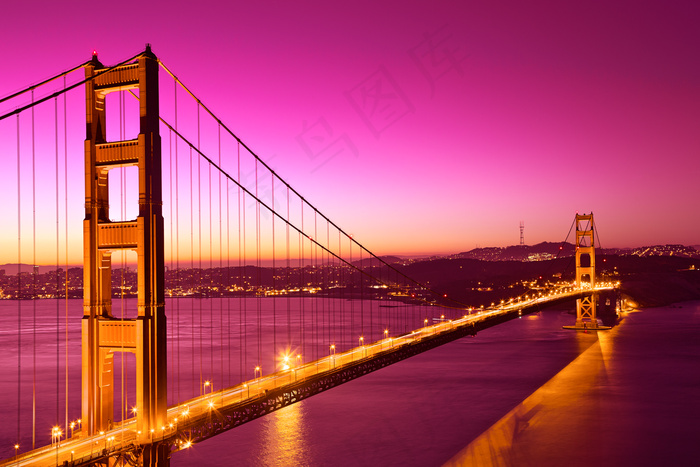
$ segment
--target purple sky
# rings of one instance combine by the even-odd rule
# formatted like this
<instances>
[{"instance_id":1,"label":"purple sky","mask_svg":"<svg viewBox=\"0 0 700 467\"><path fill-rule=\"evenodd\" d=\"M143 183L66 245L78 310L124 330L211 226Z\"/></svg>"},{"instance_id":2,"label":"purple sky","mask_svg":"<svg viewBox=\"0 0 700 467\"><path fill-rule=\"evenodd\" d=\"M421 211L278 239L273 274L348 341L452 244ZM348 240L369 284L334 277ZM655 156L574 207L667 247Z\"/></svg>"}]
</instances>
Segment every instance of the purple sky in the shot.
<instances>
[{"instance_id":1,"label":"purple sky","mask_svg":"<svg viewBox=\"0 0 700 467\"><path fill-rule=\"evenodd\" d=\"M113 64L144 49L145 42L241 138L320 210L378 254L427 254L464 252L477 246L504 246L519 243L519 223L524 220L526 244L563 240L576 212L594 212L602 247L636 246L663 243L700 244L698 209L700 164L700 65L698 58L700 7L695 1L565 2L553 1L531 2L404 2L127 2L99 9L96 2L14 2L3 6L0 52L3 60L0 95L5 95L88 59L95 48L104 64ZM83 215L81 200L73 207L78 224ZM82 168L75 183L82 197ZM82 140L74 145L81 161ZM16 239L16 228L3 241Z\"/></svg>"}]
</instances>

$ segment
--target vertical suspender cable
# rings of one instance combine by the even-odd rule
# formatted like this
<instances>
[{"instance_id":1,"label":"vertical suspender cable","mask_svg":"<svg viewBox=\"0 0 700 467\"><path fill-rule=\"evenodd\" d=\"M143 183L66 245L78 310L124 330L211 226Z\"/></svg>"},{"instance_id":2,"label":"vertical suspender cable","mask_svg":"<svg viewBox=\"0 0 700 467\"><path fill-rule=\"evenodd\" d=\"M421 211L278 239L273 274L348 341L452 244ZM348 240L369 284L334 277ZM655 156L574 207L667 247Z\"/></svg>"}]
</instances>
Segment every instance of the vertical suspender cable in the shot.
<instances>
[{"instance_id":1,"label":"vertical suspender cable","mask_svg":"<svg viewBox=\"0 0 700 467\"><path fill-rule=\"evenodd\" d=\"M68 428L69 394L68 361L68 284L68 243L68 192L67 188L68 184L67 127L67 106L66 95L65 91L63 95L64 127L64 204L65 252L65 278L64 282L65 304L65 392L65 421L66 433ZM66 87L66 78L64 75L64 91Z\"/></svg>"},{"instance_id":2,"label":"vertical suspender cable","mask_svg":"<svg viewBox=\"0 0 700 467\"><path fill-rule=\"evenodd\" d=\"M355 347L354 343L356 343L351 339L356 339L361 336L356 336L355 321L355 317L354 313L355 309L353 296L355 292L354 287L353 278L354 272L351 268L348 272L348 281L350 285L350 330L351 342L351 347ZM348 237L349 241L349 264L353 264L352 241L351 237ZM358 344L361 341L357 340Z\"/></svg>"},{"instance_id":3,"label":"vertical suspender cable","mask_svg":"<svg viewBox=\"0 0 700 467\"><path fill-rule=\"evenodd\" d=\"M332 277L329 277L329 272L332 273L335 269L331 263L331 256L328 252L327 257L327 272L325 276L326 283L325 290L326 290L327 302L326 310L328 323L328 339L327 343L330 345L335 345L335 330L333 327L333 337L331 340L331 316L335 316L331 314L331 308L330 303L333 301L330 297L330 286L332 283ZM326 221L327 231L327 235L326 244L328 245L328 249L330 252L331 247L330 240L330 224ZM332 260L334 264L334 257Z\"/></svg>"},{"instance_id":4,"label":"vertical suspender cable","mask_svg":"<svg viewBox=\"0 0 700 467\"><path fill-rule=\"evenodd\" d=\"M247 290L245 286L245 262L244 258L245 250L245 212L244 208L245 198L242 194L241 182L240 143L237 143L237 179L239 184L238 189L238 243L239 284L240 288L239 297L239 344L240 348L239 365L240 380L245 382L244 369L247 365L247 356L246 351L247 347L246 330L246 319L245 294Z\"/></svg>"},{"instance_id":5,"label":"vertical suspender cable","mask_svg":"<svg viewBox=\"0 0 700 467\"><path fill-rule=\"evenodd\" d=\"M176 274L176 283L175 288L178 293L178 298L174 301L175 307L175 316L174 318L178 344L176 348L177 355L176 358L177 363L176 368L176 394L177 404L179 405L181 401L180 392L180 378L181 374L180 367L181 363L180 354L181 350L180 329L180 299L182 290L180 280L179 232L179 177L178 138L175 138L175 237L174 242L176 246L175 248L176 262L175 268ZM178 118L177 105L177 83L174 83L174 120L176 132L178 128L177 123Z\"/></svg>"},{"instance_id":6,"label":"vertical suspender cable","mask_svg":"<svg viewBox=\"0 0 700 467\"><path fill-rule=\"evenodd\" d=\"M59 425L60 413L60 300L58 296L60 284L60 276L58 272L59 267L60 255L59 249L60 245L59 232L60 227L59 222L59 173L58 128L58 100L57 96L54 100L55 148L55 175L56 215L56 290L55 294L56 302L56 425Z\"/></svg>"},{"instance_id":7,"label":"vertical suspender cable","mask_svg":"<svg viewBox=\"0 0 700 467\"><path fill-rule=\"evenodd\" d=\"M303 199L300 198L301 224L301 230L298 234L299 243L298 241L299 267L299 292L300 314L300 319L299 323L300 331L300 343L302 351L302 360L307 357L304 332L305 324L305 312L303 291L304 287L304 245L302 232L304 232L304 204Z\"/></svg>"},{"instance_id":8,"label":"vertical suspender cable","mask_svg":"<svg viewBox=\"0 0 700 467\"><path fill-rule=\"evenodd\" d=\"M17 213L18 257L17 280L17 307L18 327L17 331L18 341L17 380L17 445L20 441L21 423L21 367L22 345L22 302L21 298L22 294L21 285L21 195L21 185L20 130L20 115L17 114L17 197L18 209Z\"/></svg>"},{"instance_id":9,"label":"vertical suspender cable","mask_svg":"<svg viewBox=\"0 0 700 467\"><path fill-rule=\"evenodd\" d=\"M169 286L171 290L170 306L173 304L173 289L172 278L174 271L174 245L173 222L173 145L172 130L169 129L168 141L169 157L169 197L168 201L170 213L169 217L170 231L170 267L169 274L165 277L169 279L166 283L166 290ZM168 373L172 379L173 373L178 373L175 346L173 338L176 324L173 315L167 322L170 326L170 337L168 340L170 347L168 362L169 366ZM175 381L175 392L177 395L177 378L173 378ZM179 400L176 402L179 404Z\"/></svg>"},{"instance_id":10,"label":"vertical suspender cable","mask_svg":"<svg viewBox=\"0 0 700 467\"><path fill-rule=\"evenodd\" d=\"M319 332L318 322L319 314L319 300L317 299L313 301L315 312L315 318L316 336L315 340L316 346L316 359L320 358L320 351L319 346L321 339ZM315 287L320 287L319 279L318 275L321 269L318 266L318 249L315 243L313 243L312 246L314 254L314 271ZM318 238L317 221L317 212L314 208L314 240L318 242L320 239Z\"/></svg>"},{"instance_id":11,"label":"vertical suspender cable","mask_svg":"<svg viewBox=\"0 0 700 467\"><path fill-rule=\"evenodd\" d=\"M255 227L256 233L256 280L257 284L256 297L257 336L257 366L262 366L262 338L261 293L262 288L261 275L261 231L260 208L260 203L256 201L255 206L256 223ZM256 199L259 199L259 192L258 163L256 159L255 164L255 193Z\"/></svg>"},{"instance_id":12,"label":"vertical suspender cable","mask_svg":"<svg viewBox=\"0 0 700 467\"><path fill-rule=\"evenodd\" d=\"M194 195L193 186L193 174L192 149L190 146L189 153L189 168L190 188L189 192L190 204L190 269L188 277L193 290L195 285L196 284L192 284L194 277L194 230L193 226L194 218L194 206L193 199ZM192 302L192 306L190 311L192 324L191 325L191 335L192 339L191 351L192 355L191 364L192 392L193 397L198 394L195 388L195 334L196 332L194 312L194 302Z\"/></svg>"},{"instance_id":13,"label":"vertical suspender cable","mask_svg":"<svg viewBox=\"0 0 700 467\"><path fill-rule=\"evenodd\" d=\"M287 210L286 235L286 251L287 261L286 274L287 304L287 345L290 351L292 343L291 334L291 279L290 275L291 273L291 256L290 233L290 190L287 186L286 195Z\"/></svg>"},{"instance_id":14,"label":"vertical suspender cable","mask_svg":"<svg viewBox=\"0 0 700 467\"><path fill-rule=\"evenodd\" d=\"M219 273L217 277L220 282L221 270L223 266L222 212L222 202L221 179L221 173L219 170L218 175L218 202L219 214L218 218L219 222ZM223 344L223 331L224 327L223 320L223 304L220 298L218 298L220 319L219 334L219 345L221 349L220 358L220 376L221 380L219 386L223 389L224 387L224 367ZM221 156L221 128L218 124L218 162L220 167L222 167ZM220 287L218 296L221 297L221 289ZM223 402L223 391L222 392L222 404ZM226 290L224 286L222 290Z\"/></svg>"},{"instance_id":15,"label":"vertical suspender cable","mask_svg":"<svg viewBox=\"0 0 700 467\"><path fill-rule=\"evenodd\" d=\"M226 229L227 271L227 278L226 287L231 288L230 239L230 206L229 179L226 177ZM226 299L227 303L227 318L228 322L227 331L228 365L227 380L227 387L231 387L231 376L232 372L231 365L231 303L230 290L229 288Z\"/></svg>"},{"instance_id":16,"label":"vertical suspender cable","mask_svg":"<svg viewBox=\"0 0 700 467\"><path fill-rule=\"evenodd\" d=\"M277 347L277 324L276 309L277 297L276 268L275 235L275 216L271 215L272 227L272 287L273 293L272 297L273 327L273 347L272 352L274 365L276 363ZM273 209L275 205L274 192L275 185L274 182L274 175L271 174L271 205ZM278 367L274 366L272 368L274 373Z\"/></svg>"},{"instance_id":17,"label":"vertical suspender cable","mask_svg":"<svg viewBox=\"0 0 700 467\"><path fill-rule=\"evenodd\" d=\"M208 279L209 284L208 289L210 293L211 289L213 277L212 273L213 269L212 229L212 195L211 172L211 164L208 164L208 184L207 188L208 194L209 242L209 271L210 271ZM214 313L213 310L213 299L210 295L209 300L209 326L210 348L209 377L208 379L213 379L214 367L213 324Z\"/></svg>"},{"instance_id":18,"label":"vertical suspender cable","mask_svg":"<svg viewBox=\"0 0 700 467\"><path fill-rule=\"evenodd\" d=\"M340 287L340 341L341 345L345 350L345 331L346 327L345 318L345 303L344 299L345 291L345 286L343 279L345 266L339 259L338 278L338 283ZM342 259L342 242L341 233L338 229L338 257Z\"/></svg>"},{"instance_id":19,"label":"vertical suspender cable","mask_svg":"<svg viewBox=\"0 0 700 467\"><path fill-rule=\"evenodd\" d=\"M361 248L359 249L360 267L359 281L360 291L360 332L361 336L364 336L364 289L363 285L364 279L364 275L361 273L364 271L363 254L362 256L363 249ZM371 334L371 327L368 341L370 342L372 341Z\"/></svg>"},{"instance_id":20,"label":"vertical suspender cable","mask_svg":"<svg viewBox=\"0 0 700 467\"><path fill-rule=\"evenodd\" d=\"M202 294L201 290L202 276L202 261L201 250L202 246L201 219L201 157L197 156L197 176L198 198L198 278L197 289L198 291L197 298L199 314L199 358L200 362L199 375L199 390L202 391L203 387L203 331L202 308ZM197 149L200 150L200 107L198 102L197 109Z\"/></svg>"},{"instance_id":21,"label":"vertical suspender cable","mask_svg":"<svg viewBox=\"0 0 700 467\"><path fill-rule=\"evenodd\" d=\"M36 308L36 228L36 173L35 169L36 165L35 152L35 134L34 107L32 107L31 113L32 123L31 127L32 147L32 222L33 229L32 236L33 249L32 258L32 264L33 268L32 275L32 292L33 314L33 388L32 392L33 396L32 418L33 422L32 439L32 449L35 449L36 439L36 329L37 325ZM32 89L32 103L34 100L34 92Z\"/></svg>"}]
</instances>

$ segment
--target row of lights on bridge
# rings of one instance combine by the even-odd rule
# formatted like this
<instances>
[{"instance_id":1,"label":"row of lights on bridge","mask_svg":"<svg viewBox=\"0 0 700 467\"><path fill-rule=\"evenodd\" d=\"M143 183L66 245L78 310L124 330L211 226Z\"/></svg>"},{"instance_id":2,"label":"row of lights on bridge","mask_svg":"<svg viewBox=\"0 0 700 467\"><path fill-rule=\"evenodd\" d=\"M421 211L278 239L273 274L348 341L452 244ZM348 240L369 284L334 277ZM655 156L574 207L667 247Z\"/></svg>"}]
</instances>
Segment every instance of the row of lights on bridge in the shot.
<instances>
[{"instance_id":1,"label":"row of lights on bridge","mask_svg":"<svg viewBox=\"0 0 700 467\"><path fill-rule=\"evenodd\" d=\"M63 435L62 429L58 426L52 428L52 439L51 444L58 446ZM550 292L547 296L557 295L578 290L582 290L591 287L585 285L579 288L573 287L563 288L556 292ZM205 396L208 388L210 395L213 394L213 380L206 380L203 384L203 393ZM82 419L70 422L69 426L71 430L71 439L74 435L74 431L77 426L80 430ZM516 299L519 304L524 300L531 300L530 294L527 295L509 299L507 303L513 303ZM257 382L262 376L262 367L258 364L254 369L254 377ZM288 355L284 355L282 360L283 364L283 370L291 369L289 365L291 357ZM603 282L598 285L602 287L615 287L619 286L619 282ZM303 365L302 354L296 354L297 366ZM336 350L336 345L332 343L329 347L331 356L335 356ZM188 448L192 445L191 441L180 442L182 449ZM167 427L172 430L174 424L170 423L168 427L162 425L161 430L164 434ZM358 338L360 347L364 347L364 335ZM107 438L105 436L105 450L109 441L114 441L114 436ZM15 451L15 456L17 456L20 445L18 443L13 446ZM542 291L536 295L532 294L532 299L542 297ZM384 338L388 338L389 330L383 329ZM187 416L190 409L186 407L186 410L181 413L182 416ZM133 406L132 411L133 415L136 416L138 409ZM214 402L209 400L209 408L214 408ZM428 327L428 318L425 318L423 324ZM151 435L155 434L155 429L150 429ZM440 320L445 320L445 315L441 315ZM100 435L104 436L105 432L101 430ZM505 304L505 300L501 300L501 305ZM470 313L475 308L469 308ZM491 306L496 306L492 301ZM173 421L177 423L177 417ZM142 434L139 430L138 435ZM483 304L480 309L484 308ZM247 387L246 383L243 387Z\"/></svg>"}]
</instances>

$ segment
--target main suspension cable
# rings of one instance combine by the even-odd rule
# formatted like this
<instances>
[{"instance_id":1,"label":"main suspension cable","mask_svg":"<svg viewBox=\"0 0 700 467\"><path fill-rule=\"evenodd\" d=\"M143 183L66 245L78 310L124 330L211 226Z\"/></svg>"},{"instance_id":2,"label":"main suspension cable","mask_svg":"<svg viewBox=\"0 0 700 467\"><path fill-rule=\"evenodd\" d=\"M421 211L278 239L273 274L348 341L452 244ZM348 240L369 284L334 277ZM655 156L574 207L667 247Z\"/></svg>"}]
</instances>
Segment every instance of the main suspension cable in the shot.
<instances>
[{"instance_id":1,"label":"main suspension cable","mask_svg":"<svg viewBox=\"0 0 700 467\"><path fill-rule=\"evenodd\" d=\"M267 164L231 130L166 66L159 58L158 63L197 103L203 109L242 146L264 167L292 191L304 203L308 205L344 235L378 261L388 268L395 271L405 279L417 286L432 293L436 296L447 298L442 294L419 282L411 278L373 253L367 248L339 227L307 200L288 183L283 179ZM468 307L467 305L456 300L450 297L448 300L458 305L458 308ZM269 209L273 212L275 211L266 206Z\"/></svg>"}]
</instances>

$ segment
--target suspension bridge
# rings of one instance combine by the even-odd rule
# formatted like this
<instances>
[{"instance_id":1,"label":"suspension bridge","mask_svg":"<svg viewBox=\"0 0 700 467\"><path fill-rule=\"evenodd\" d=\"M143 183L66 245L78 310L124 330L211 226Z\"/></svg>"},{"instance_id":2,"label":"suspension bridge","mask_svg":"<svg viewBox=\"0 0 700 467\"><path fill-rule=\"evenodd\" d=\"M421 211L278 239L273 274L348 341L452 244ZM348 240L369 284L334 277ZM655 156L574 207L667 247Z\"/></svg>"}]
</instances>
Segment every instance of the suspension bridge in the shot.
<instances>
[{"instance_id":1,"label":"suspension bridge","mask_svg":"<svg viewBox=\"0 0 700 467\"><path fill-rule=\"evenodd\" d=\"M8 356L3 418L16 422L3 432L4 465L168 465L171 454L247 422L401 360L559 302L577 299L576 329L601 329L596 316L596 295L614 289L614 284L595 282L595 231L592 214L576 216L576 279L527 296L478 307L462 303L407 276L400 266L379 258L308 201L237 136L149 48L113 66L103 66L95 53L89 61L0 99L0 148L3 154L3 261L17 265L0 276L4 334L2 344ZM164 86L158 81L161 73L168 78Z\"/></svg>"}]
</instances>

